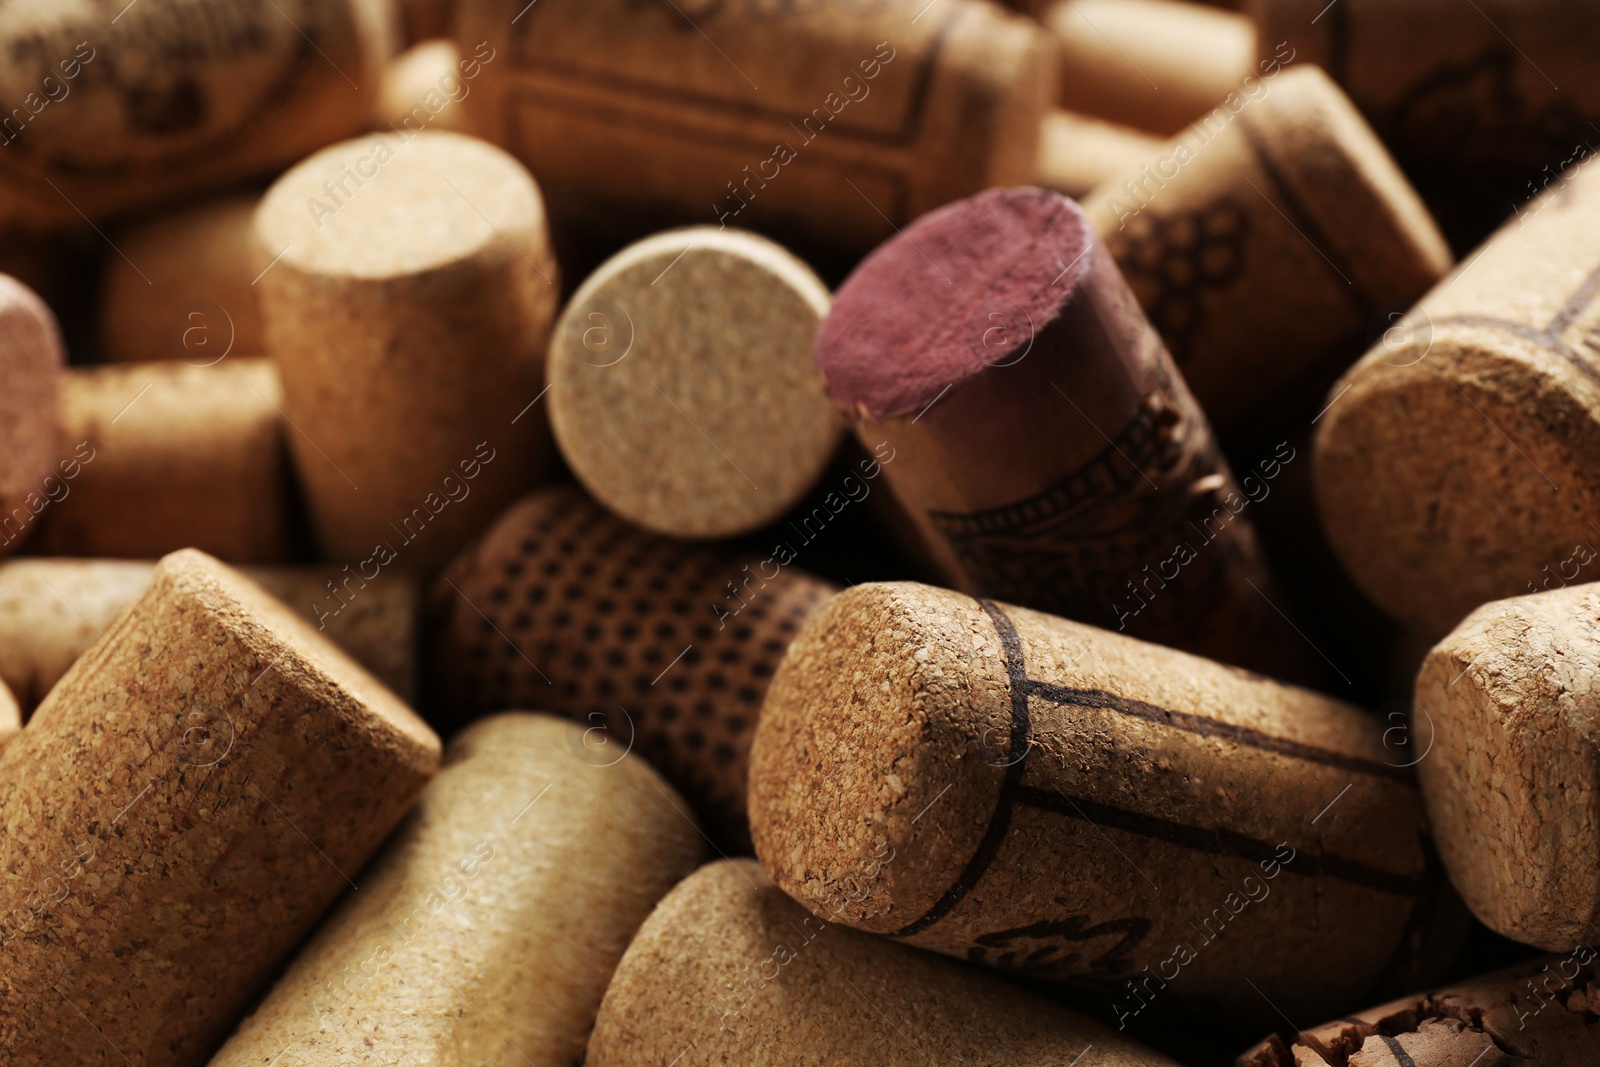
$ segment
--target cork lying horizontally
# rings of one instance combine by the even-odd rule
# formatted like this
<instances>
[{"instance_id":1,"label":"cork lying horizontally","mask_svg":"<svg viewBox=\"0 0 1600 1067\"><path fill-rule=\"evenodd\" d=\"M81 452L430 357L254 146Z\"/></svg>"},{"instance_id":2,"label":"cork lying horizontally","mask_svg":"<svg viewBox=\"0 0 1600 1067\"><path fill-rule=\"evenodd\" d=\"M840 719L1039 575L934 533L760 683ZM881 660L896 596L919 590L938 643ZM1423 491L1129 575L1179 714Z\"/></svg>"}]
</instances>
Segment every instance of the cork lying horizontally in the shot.
<instances>
[{"instance_id":1,"label":"cork lying horizontally","mask_svg":"<svg viewBox=\"0 0 1600 1067\"><path fill-rule=\"evenodd\" d=\"M795 632L835 587L792 564L806 543L796 536L765 559L685 544L647 534L613 517L574 487L552 487L535 493L510 510L443 574L430 595L427 632L434 703L446 718L463 721L509 707L541 707L583 722L590 760L604 765L631 748L648 758L689 799L717 840L748 849L745 800L749 747L768 682ZM869 482L846 479L845 492L856 493Z\"/></svg>"},{"instance_id":2,"label":"cork lying horizontally","mask_svg":"<svg viewBox=\"0 0 1600 1067\"><path fill-rule=\"evenodd\" d=\"M665 782L638 756L602 768L583 759L583 728L545 716L507 713L475 724L449 744L442 771L375 863L358 876L360 888L328 919L264 1000L213 1059L209 1067L389 1067L394 1064L527 1064L533 1067L569 1067L580 1062L612 970L655 903L701 862L706 845Z\"/></svg>"},{"instance_id":3,"label":"cork lying horizontally","mask_svg":"<svg viewBox=\"0 0 1600 1067\"><path fill-rule=\"evenodd\" d=\"M28 287L8 275L0 274L0 556L18 549L62 484L57 464L72 461L62 455L63 438L59 400L65 355L56 319L46 304Z\"/></svg>"},{"instance_id":4,"label":"cork lying horizontally","mask_svg":"<svg viewBox=\"0 0 1600 1067\"><path fill-rule=\"evenodd\" d=\"M1032 183L1075 199L1082 199L1103 182L1115 175L1134 169L1161 153L1163 141L1146 133L1061 109L1053 109L1046 115L1041 130L1037 169Z\"/></svg>"},{"instance_id":5,"label":"cork lying horizontally","mask_svg":"<svg viewBox=\"0 0 1600 1067\"><path fill-rule=\"evenodd\" d=\"M905 1067L955 1063L984 1067L1021 1064L1042 1067L1175 1067L1171 1060L1048 1000L943 960L833 925L826 910L807 910L782 894L751 860L732 860L704 866L665 897L629 946L606 993L588 1050L586 1067L641 1067L762 1064L772 1067L819 1067L844 1063Z\"/></svg>"},{"instance_id":6,"label":"cork lying horizontally","mask_svg":"<svg viewBox=\"0 0 1600 1067\"><path fill-rule=\"evenodd\" d=\"M1402 978L1427 930L1434 898L1421 802L1407 772L1386 762L1379 723L1353 707L1189 655L1041 614L911 582L853 586L823 606L797 637L770 686L751 757L750 818L757 854L778 885L806 904L820 907L845 894L871 856L894 854L867 894L841 903L837 921L971 960L1108 991L1119 1022L1140 1013L1149 1002L1181 1003L1239 1020L1275 1017L1249 983L1265 988L1291 1017L1335 1010L1395 970Z\"/></svg>"},{"instance_id":7,"label":"cork lying horizontally","mask_svg":"<svg viewBox=\"0 0 1600 1067\"><path fill-rule=\"evenodd\" d=\"M161 561L147 590L56 686L22 734L0 753L0 933L7 965L0 972L0 1055L18 1067L62 1064L196 1067L205 1061L241 1012L395 825L439 764L439 740L407 706L260 588L202 553L186 549Z\"/></svg>"}]
</instances>

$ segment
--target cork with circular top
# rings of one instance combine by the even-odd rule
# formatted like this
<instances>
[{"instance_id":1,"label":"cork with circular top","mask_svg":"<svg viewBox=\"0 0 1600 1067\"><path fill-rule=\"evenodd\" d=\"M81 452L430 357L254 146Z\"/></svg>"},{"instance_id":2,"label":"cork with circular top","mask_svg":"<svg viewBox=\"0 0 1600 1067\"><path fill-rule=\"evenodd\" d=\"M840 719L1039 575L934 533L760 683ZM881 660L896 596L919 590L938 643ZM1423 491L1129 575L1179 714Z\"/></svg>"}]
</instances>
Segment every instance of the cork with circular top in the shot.
<instances>
[{"instance_id":1,"label":"cork with circular top","mask_svg":"<svg viewBox=\"0 0 1600 1067\"><path fill-rule=\"evenodd\" d=\"M836 450L843 430L810 357L818 326L830 308L827 288L803 262L766 238L740 231L698 227L661 233L627 247L593 272L571 298L556 325L548 360L550 418L556 441L575 474L596 498L624 518L658 532L680 537L719 538L745 533L779 519L809 491Z\"/></svg>"},{"instance_id":2,"label":"cork with circular top","mask_svg":"<svg viewBox=\"0 0 1600 1067\"><path fill-rule=\"evenodd\" d=\"M682 882L656 908L624 955L603 1001L585 1062L591 1067L638 1067L767 1064L776 1067L816 1067L844 1063L918 1067L935 1062L991 1067L1024 1063L1044 1067L1175 1067L1171 1060L1044 998L935 957L833 925L827 911L802 907L776 889L753 861L735 860L710 863Z\"/></svg>"},{"instance_id":3,"label":"cork with circular top","mask_svg":"<svg viewBox=\"0 0 1600 1067\"><path fill-rule=\"evenodd\" d=\"M1575 547L1593 539L1600 508L1600 308L1600 167L1585 166L1529 206L1415 307L1332 388L1315 439L1314 471L1320 517L1334 550L1364 592L1385 611L1432 637L1444 634L1480 603L1524 593L1572 559Z\"/></svg>"},{"instance_id":4,"label":"cork with circular top","mask_svg":"<svg viewBox=\"0 0 1600 1067\"><path fill-rule=\"evenodd\" d=\"M1267 989L1291 1016L1330 1010L1366 993L1393 967L1406 967L1428 924L1433 891L1422 806L1409 772L1387 759L1379 724L1354 707L1179 652L1035 612L913 583L882 583L849 588L820 609L797 638L770 686L750 761L750 814L757 855L779 886L810 906L843 896L839 922L988 965L1108 991L1119 1021L1139 1014L1151 998L1256 1021L1275 1017L1248 983ZM858 868L888 850L895 855L863 897L852 890Z\"/></svg>"},{"instance_id":5,"label":"cork with circular top","mask_svg":"<svg viewBox=\"0 0 1600 1067\"><path fill-rule=\"evenodd\" d=\"M59 399L66 356L55 317L43 300L29 288L9 275L0 274L0 556L19 549L59 483L58 463L71 457L61 457L63 434Z\"/></svg>"},{"instance_id":6,"label":"cork with circular top","mask_svg":"<svg viewBox=\"0 0 1600 1067\"><path fill-rule=\"evenodd\" d=\"M329 918L262 1002L210 1062L211 1067L388 1067L393 1064L525 1063L534 1067L569 1067L580 1062L612 970L656 902L701 862L706 845L665 782L636 755L600 767L585 759L582 727L546 716L512 712L476 723L447 746L442 770L378 858L360 877L360 888Z\"/></svg>"},{"instance_id":7,"label":"cork with circular top","mask_svg":"<svg viewBox=\"0 0 1600 1067\"><path fill-rule=\"evenodd\" d=\"M7 963L0 975L0 1051L15 1065L203 1064L238 1016L397 823L438 766L439 739L405 704L259 587L202 553L187 549L161 560L148 589L58 683L22 734L0 752L0 927Z\"/></svg>"}]
</instances>

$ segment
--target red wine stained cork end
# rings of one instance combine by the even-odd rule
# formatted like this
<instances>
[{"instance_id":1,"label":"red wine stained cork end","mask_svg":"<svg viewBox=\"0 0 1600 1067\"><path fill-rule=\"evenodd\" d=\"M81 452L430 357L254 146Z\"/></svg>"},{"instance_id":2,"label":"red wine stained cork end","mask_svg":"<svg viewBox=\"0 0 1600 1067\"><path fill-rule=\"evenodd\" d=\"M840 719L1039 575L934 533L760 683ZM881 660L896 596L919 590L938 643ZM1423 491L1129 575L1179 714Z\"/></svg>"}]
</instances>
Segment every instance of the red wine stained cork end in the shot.
<instances>
[{"instance_id":1,"label":"red wine stained cork end","mask_svg":"<svg viewBox=\"0 0 1600 1067\"><path fill-rule=\"evenodd\" d=\"M65 359L56 321L45 303L25 285L8 276L0 275L0 520L10 520L0 538L0 554L21 545L21 538L5 539L14 535L16 524L30 524L38 501L29 504L30 497L44 498L47 488L42 483L62 457L59 392Z\"/></svg>"}]
</instances>

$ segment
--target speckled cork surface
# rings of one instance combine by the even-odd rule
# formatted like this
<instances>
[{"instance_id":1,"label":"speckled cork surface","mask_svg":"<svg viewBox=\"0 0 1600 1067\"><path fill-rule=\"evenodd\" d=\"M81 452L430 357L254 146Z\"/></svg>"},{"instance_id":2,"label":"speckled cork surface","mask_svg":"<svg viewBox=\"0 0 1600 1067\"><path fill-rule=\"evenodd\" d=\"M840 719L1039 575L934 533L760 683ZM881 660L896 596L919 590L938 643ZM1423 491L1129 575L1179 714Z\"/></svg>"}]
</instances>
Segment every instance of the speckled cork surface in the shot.
<instances>
[{"instance_id":1,"label":"speckled cork surface","mask_svg":"<svg viewBox=\"0 0 1600 1067\"><path fill-rule=\"evenodd\" d=\"M65 356L55 316L34 291L8 275L0 275L0 556L19 549L47 506L50 493L59 493L57 463L67 457L61 456L63 436L59 401Z\"/></svg>"},{"instance_id":2,"label":"speckled cork surface","mask_svg":"<svg viewBox=\"0 0 1600 1067\"><path fill-rule=\"evenodd\" d=\"M199 1067L236 1018L399 820L439 764L439 740L413 712L290 611L209 556L190 550L162 560L148 589L57 685L23 733L0 754L0 908L7 963L0 977L0 1052L17 1067L61 1064Z\"/></svg>"},{"instance_id":3,"label":"speckled cork surface","mask_svg":"<svg viewBox=\"0 0 1600 1067\"><path fill-rule=\"evenodd\" d=\"M637 756L600 767L584 758L583 727L546 716L517 713L493 717L472 726L449 745L442 770L380 857L358 877L361 888L329 918L264 1000L211 1062L212 1067L290 1064L311 1067L388 1067L393 1064L525 1063L534 1067L567 1067L579 1063L612 970L656 901L700 862L706 845L668 785Z\"/></svg>"}]
</instances>

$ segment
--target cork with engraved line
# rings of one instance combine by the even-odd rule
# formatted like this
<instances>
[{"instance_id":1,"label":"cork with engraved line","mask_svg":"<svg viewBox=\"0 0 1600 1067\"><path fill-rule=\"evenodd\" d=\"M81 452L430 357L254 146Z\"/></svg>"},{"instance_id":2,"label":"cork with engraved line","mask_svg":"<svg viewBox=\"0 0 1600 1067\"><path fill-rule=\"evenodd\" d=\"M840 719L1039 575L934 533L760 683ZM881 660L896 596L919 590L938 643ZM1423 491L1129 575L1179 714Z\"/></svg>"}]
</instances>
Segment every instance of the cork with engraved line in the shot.
<instances>
[{"instance_id":1,"label":"cork with engraved line","mask_svg":"<svg viewBox=\"0 0 1600 1067\"><path fill-rule=\"evenodd\" d=\"M63 437L60 397L66 356L55 315L35 292L10 275L0 274L0 556L17 550L36 527L38 518L61 493L62 475L76 467L71 454L62 455Z\"/></svg>"},{"instance_id":2,"label":"cork with engraved line","mask_svg":"<svg viewBox=\"0 0 1600 1067\"><path fill-rule=\"evenodd\" d=\"M1379 724L1352 706L1176 651L1035 612L912 582L851 587L822 607L797 637L769 689L751 758L749 813L757 854L778 885L809 906L821 906L848 890L851 870L886 850L895 855L866 895L846 894L839 922L984 964L1104 991L1120 1021L1139 1016L1152 1001L1260 1023L1276 1018L1249 983L1265 988L1291 1016L1333 1011L1407 968L1430 934L1434 894L1421 801L1407 771L1386 762Z\"/></svg>"}]
</instances>

